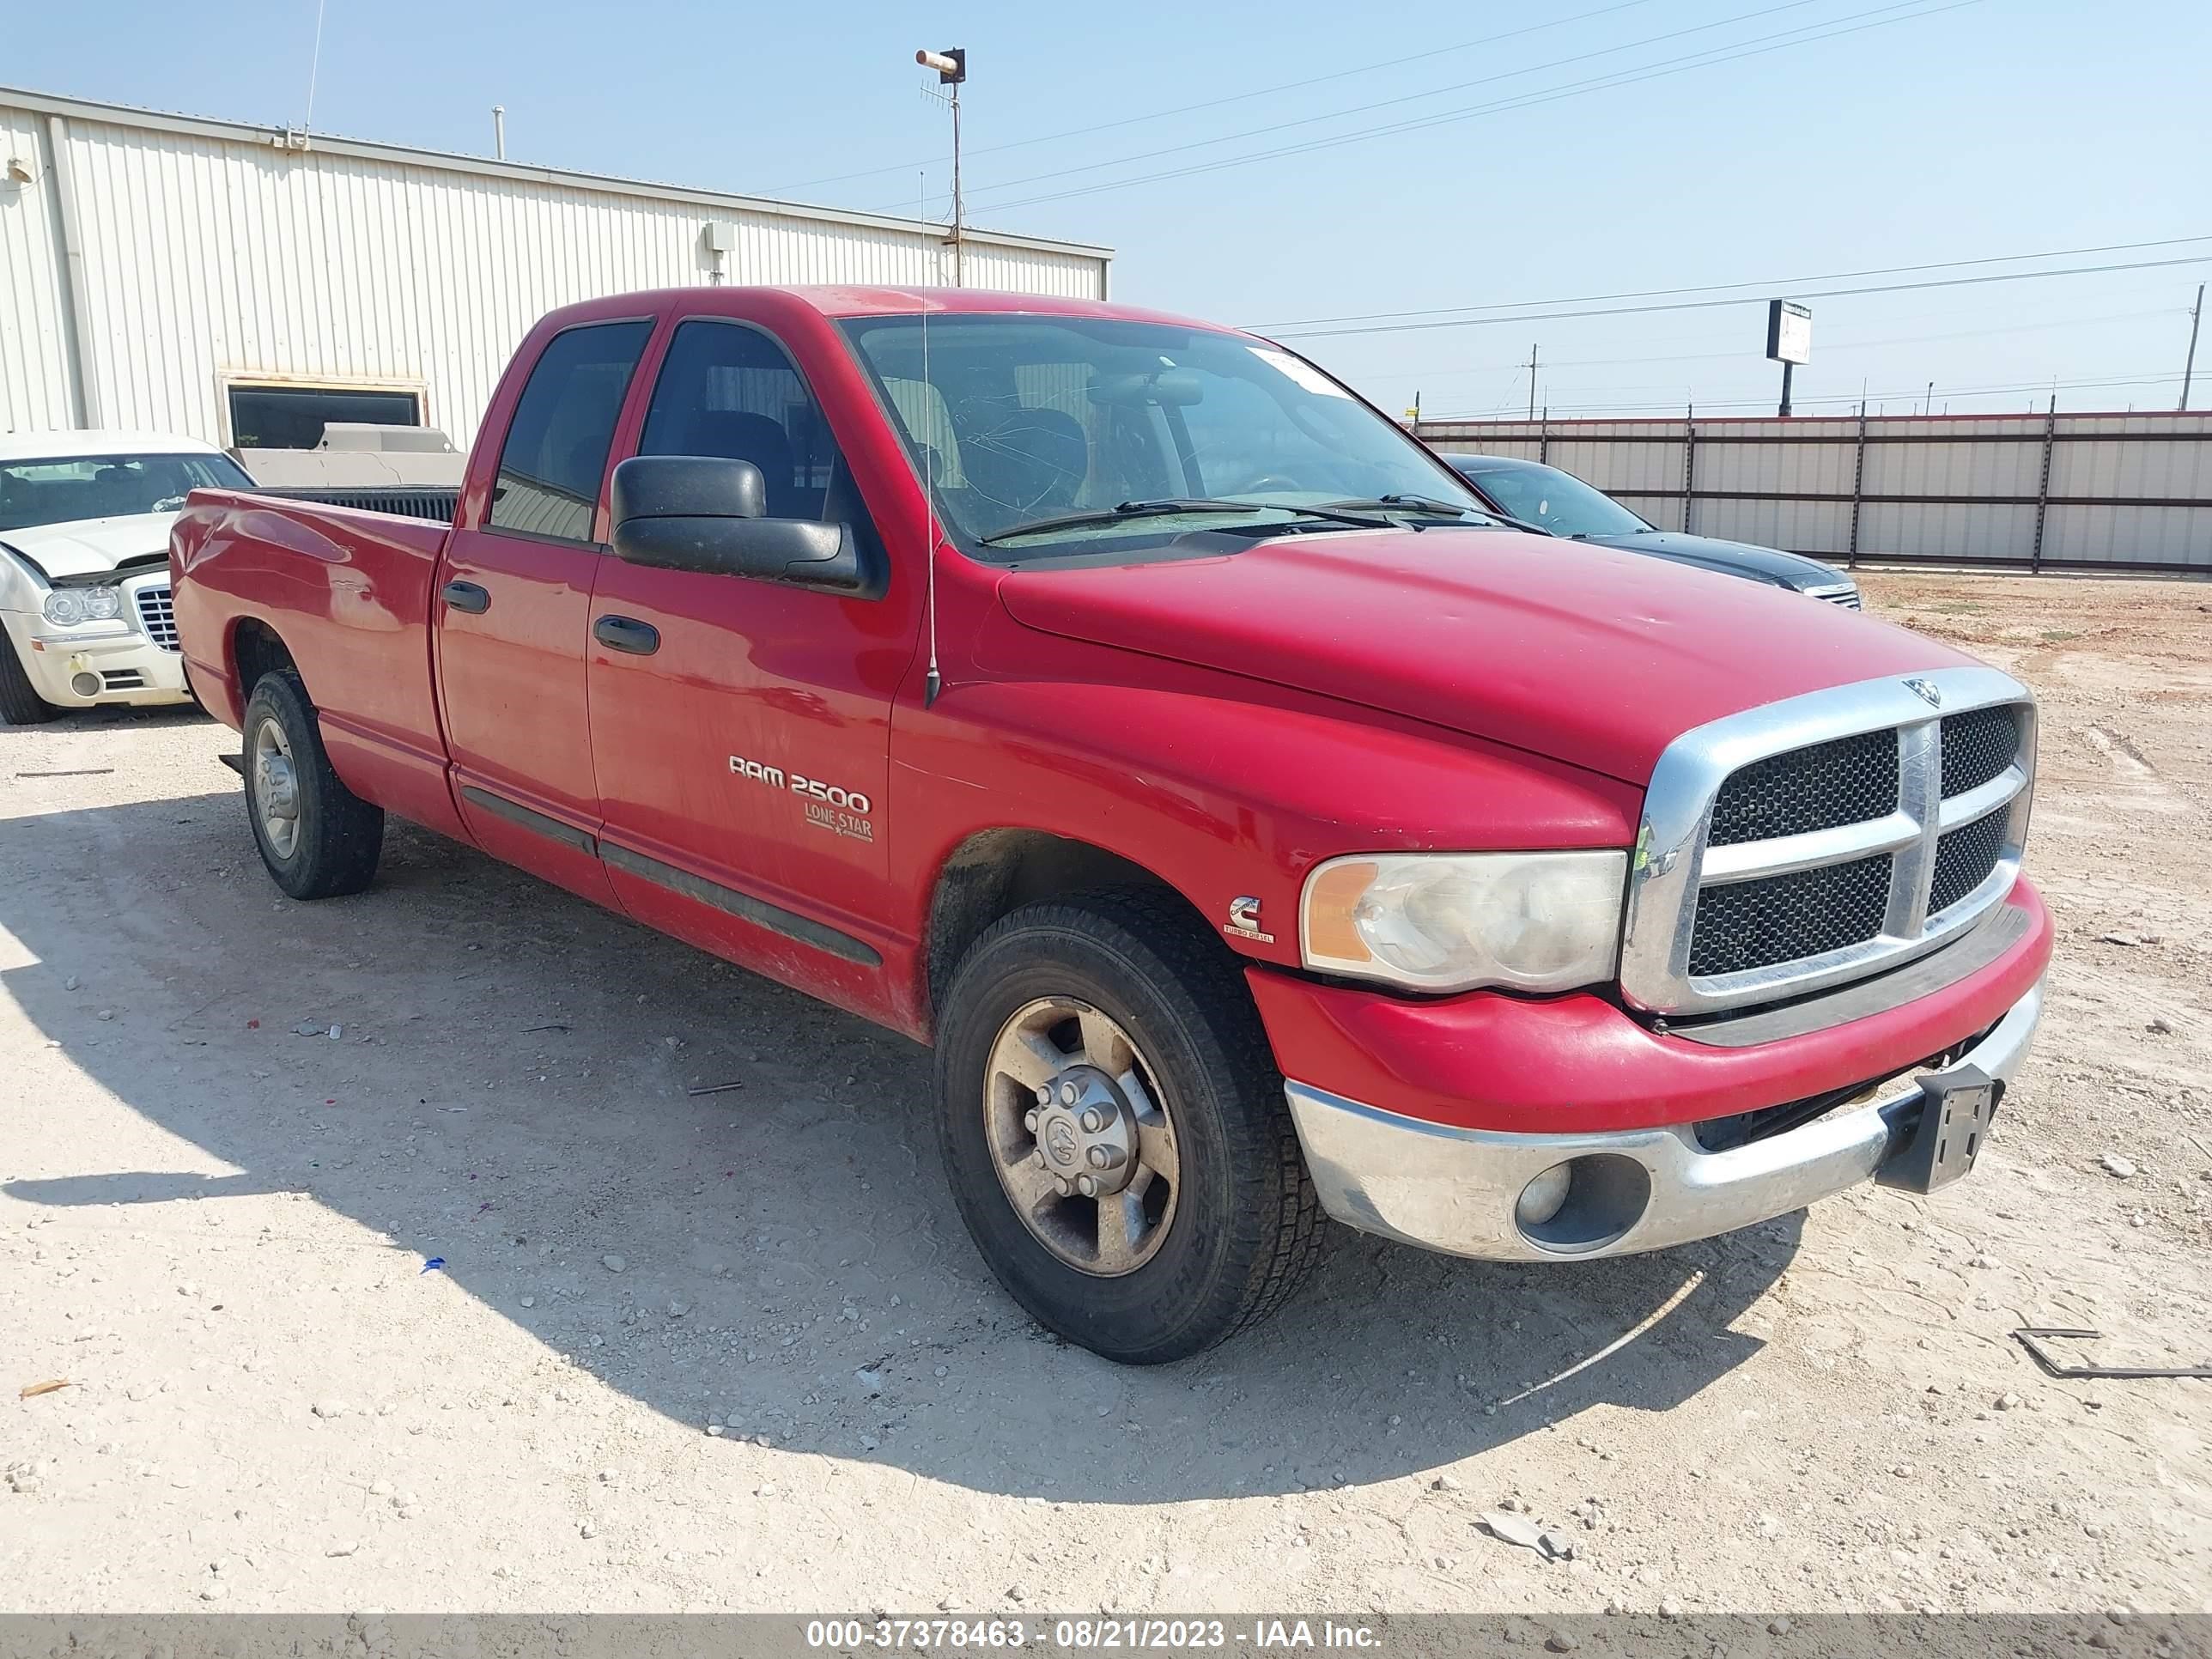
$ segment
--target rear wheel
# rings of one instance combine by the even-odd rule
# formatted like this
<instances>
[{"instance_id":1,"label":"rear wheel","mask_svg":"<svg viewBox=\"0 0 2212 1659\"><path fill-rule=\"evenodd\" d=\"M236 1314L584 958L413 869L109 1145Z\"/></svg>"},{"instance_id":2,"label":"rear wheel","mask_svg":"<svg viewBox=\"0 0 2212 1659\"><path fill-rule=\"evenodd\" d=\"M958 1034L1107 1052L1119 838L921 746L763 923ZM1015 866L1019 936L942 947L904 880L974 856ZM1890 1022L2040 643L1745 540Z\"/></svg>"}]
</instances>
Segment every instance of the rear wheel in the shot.
<instances>
[{"instance_id":1,"label":"rear wheel","mask_svg":"<svg viewBox=\"0 0 2212 1659\"><path fill-rule=\"evenodd\" d=\"M1017 1300L1048 1328L1109 1358L1159 1364L1202 1351L1273 1310L1289 1295L1319 1251L1321 1218L1266 1039L1232 957L1168 896L1130 888L1028 906L988 930L962 962L946 994L937 1053L941 1139L954 1195L983 1256Z\"/></svg>"},{"instance_id":2,"label":"rear wheel","mask_svg":"<svg viewBox=\"0 0 2212 1659\"><path fill-rule=\"evenodd\" d=\"M312 705L296 673L278 670L264 676L255 686L244 714L246 794L251 826L265 866L280 888L293 898L311 900L357 892L369 884L380 855L384 811L349 791L330 766Z\"/></svg>"},{"instance_id":3,"label":"rear wheel","mask_svg":"<svg viewBox=\"0 0 2212 1659\"><path fill-rule=\"evenodd\" d=\"M38 696L12 641L0 629L0 723L16 726L42 723L53 720L65 710Z\"/></svg>"}]
</instances>

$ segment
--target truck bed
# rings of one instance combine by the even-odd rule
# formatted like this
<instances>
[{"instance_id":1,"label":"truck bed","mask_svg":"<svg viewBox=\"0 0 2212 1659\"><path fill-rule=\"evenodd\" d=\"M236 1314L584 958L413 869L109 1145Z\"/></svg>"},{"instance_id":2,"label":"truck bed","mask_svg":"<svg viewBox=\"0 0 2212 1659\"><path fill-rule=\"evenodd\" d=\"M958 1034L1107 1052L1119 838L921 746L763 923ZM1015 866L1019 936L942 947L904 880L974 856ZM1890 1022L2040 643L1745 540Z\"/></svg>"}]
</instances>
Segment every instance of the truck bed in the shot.
<instances>
[{"instance_id":1,"label":"truck bed","mask_svg":"<svg viewBox=\"0 0 2212 1659\"><path fill-rule=\"evenodd\" d=\"M247 684L240 666L275 648L302 665L335 769L358 793L447 834L463 834L453 806L433 681L429 624L447 526L424 519L237 491L195 490L172 532L170 559L176 611L191 684L212 714L236 729L242 726Z\"/></svg>"}]
</instances>

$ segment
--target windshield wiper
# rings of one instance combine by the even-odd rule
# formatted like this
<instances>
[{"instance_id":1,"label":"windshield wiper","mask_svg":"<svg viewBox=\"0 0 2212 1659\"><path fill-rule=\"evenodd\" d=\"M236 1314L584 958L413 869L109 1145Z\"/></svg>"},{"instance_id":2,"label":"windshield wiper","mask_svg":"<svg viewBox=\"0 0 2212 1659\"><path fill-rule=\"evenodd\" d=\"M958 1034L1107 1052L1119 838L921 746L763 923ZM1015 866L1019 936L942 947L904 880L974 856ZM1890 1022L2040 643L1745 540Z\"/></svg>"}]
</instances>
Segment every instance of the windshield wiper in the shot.
<instances>
[{"instance_id":1,"label":"windshield wiper","mask_svg":"<svg viewBox=\"0 0 2212 1659\"><path fill-rule=\"evenodd\" d=\"M1379 509L1400 514L1459 519L1474 516L1488 520L1498 516L1475 505L1462 505L1421 495L1399 493L1328 503L1329 507Z\"/></svg>"},{"instance_id":2,"label":"windshield wiper","mask_svg":"<svg viewBox=\"0 0 2212 1659\"><path fill-rule=\"evenodd\" d=\"M1509 526L1526 531L1531 533L1555 538L1564 538L1564 532L1553 530L1536 521L1518 519L1508 515L1499 514L1500 520Z\"/></svg>"},{"instance_id":3,"label":"windshield wiper","mask_svg":"<svg viewBox=\"0 0 2212 1659\"><path fill-rule=\"evenodd\" d=\"M993 545L1018 538L1113 523L1145 517L1173 516L1186 514L1248 514L1256 512L1278 512L1336 522L1363 528L1387 528L1387 520L1323 507L1272 502L1233 501L1217 498L1169 498L1158 500L1126 501L1113 507L1032 521L976 538L979 545Z\"/></svg>"}]
</instances>

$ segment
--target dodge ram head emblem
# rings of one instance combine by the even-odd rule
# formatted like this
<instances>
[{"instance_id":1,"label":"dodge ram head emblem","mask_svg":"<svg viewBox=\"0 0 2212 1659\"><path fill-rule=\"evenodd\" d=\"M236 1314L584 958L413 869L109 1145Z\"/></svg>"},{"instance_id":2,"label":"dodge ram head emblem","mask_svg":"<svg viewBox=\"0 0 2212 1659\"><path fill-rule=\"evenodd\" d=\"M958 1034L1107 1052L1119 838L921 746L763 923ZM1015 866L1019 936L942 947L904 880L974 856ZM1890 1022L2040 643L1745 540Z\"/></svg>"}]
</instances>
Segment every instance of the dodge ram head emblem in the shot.
<instances>
[{"instance_id":1,"label":"dodge ram head emblem","mask_svg":"<svg viewBox=\"0 0 2212 1659\"><path fill-rule=\"evenodd\" d=\"M1045 1138L1046 1148L1054 1163L1069 1164L1074 1161L1077 1150L1077 1139L1074 1130L1066 1118L1054 1116L1047 1127Z\"/></svg>"},{"instance_id":2,"label":"dodge ram head emblem","mask_svg":"<svg viewBox=\"0 0 2212 1659\"><path fill-rule=\"evenodd\" d=\"M1904 684L1931 707L1940 708L1942 705L1942 695L1939 687L1926 678L1914 677L1906 678Z\"/></svg>"}]
</instances>

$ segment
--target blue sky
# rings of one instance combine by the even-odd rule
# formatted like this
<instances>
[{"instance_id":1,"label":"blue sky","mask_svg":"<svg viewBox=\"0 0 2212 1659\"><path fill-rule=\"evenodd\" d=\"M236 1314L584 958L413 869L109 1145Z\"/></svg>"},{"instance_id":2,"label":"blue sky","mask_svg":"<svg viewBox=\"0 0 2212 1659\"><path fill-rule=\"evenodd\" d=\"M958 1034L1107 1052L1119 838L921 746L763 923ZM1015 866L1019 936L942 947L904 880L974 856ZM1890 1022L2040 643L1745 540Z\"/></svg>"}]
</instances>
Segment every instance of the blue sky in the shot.
<instances>
[{"instance_id":1,"label":"blue sky","mask_svg":"<svg viewBox=\"0 0 2212 1659\"><path fill-rule=\"evenodd\" d=\"M1115 297L1247 325L1772 280L1775 293L1856 285L1834 273L2212 234L2212 8L2188 0L2094 5L2052 0L1530 0L1522 4L1267 5L851 4L811 8L642 0L623 5L327 0L313 117L316 130L442 149L488 150L492 103L506 106L510 158L858 208L943 210L947 123L911 58L916 46L967 46L968 190L973 222L1114 246ZM2038 406L2056 380L2062 408L2173 407L2196 283L2212 274L2212 241L2040 262L2051 266L2195 258L2171 268L1814 301L1814 362L1797 376L1801 411L1869 391L1879 404L1965 410ZM1302 339L1301 347L1394 410L1420 392L1427 414L1526 411L1530 344L1540 345L1540 400L1559 413L1761 410L1778 374L1762 358L1763 306ZM17 8L0 37L0 83L226 118L298 124L307 108L316 0L81 1ZM2212 407L2212 343L2205 346L2194 403ZM1246 165L1211 165L1259 151L1318 145ZM1407 121L1413 130L1334 142Z\"/></svg>"}]
</instances>

